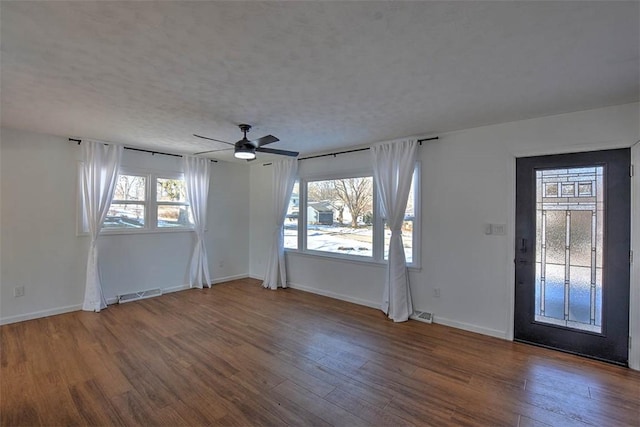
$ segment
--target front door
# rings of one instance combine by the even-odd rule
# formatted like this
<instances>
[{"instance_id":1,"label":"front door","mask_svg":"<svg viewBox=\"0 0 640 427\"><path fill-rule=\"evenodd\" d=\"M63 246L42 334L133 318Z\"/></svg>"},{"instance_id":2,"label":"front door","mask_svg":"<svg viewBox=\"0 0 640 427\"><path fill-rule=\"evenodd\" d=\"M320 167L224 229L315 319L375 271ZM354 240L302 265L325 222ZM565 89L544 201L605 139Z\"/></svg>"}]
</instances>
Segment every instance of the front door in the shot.
<instances>
[{"instance_id":1,"label":"front door","mask_svg":"<svg viewBox=\"0 0 640 427\"><path fill-rule=\"evenodd\" d=\"M514 340L553 348L627 366L628 355L630 267L630 149L620 149L582 153L520 158L516 162L516 254L515 313Z\"/></svg>"}]
</instances>

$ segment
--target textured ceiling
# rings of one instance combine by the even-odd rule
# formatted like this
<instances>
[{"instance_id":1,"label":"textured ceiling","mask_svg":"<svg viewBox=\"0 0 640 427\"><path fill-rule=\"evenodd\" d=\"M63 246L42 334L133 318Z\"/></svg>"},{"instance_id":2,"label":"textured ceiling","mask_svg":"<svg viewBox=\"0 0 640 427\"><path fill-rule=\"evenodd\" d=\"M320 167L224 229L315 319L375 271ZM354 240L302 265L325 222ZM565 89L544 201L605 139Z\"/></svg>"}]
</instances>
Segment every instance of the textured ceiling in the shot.
<instances>
[{"instance_id":1,"label":"textured ceiling","mask_svg":"<svg viewBox=\"0 0 640 427\"><path fill-rule=\"evenodd\" d=\"M255 125L251 138L273 133L282 140L269 147L310 153L410 135L420 135L635 101L639 100L639 2L189 2L4 2L0 2L1 125L58 135L84 137L185 154L225 146L192 138L193 132L233 142L241 138L236 124L245 122ZM228 151L211 156L227 160Z\"/></svg>"}]
</instances>

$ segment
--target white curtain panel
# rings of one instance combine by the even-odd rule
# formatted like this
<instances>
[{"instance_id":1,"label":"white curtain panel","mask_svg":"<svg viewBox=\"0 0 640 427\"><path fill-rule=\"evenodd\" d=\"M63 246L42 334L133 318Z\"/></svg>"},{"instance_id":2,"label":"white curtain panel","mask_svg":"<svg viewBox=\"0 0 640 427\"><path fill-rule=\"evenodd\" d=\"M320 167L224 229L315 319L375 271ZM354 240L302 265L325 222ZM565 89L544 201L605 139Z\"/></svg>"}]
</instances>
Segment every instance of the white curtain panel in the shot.
<instances>
[{"instance_id":1,"label":"white curtain panel","mask_svg":"<svg viewBox=\"0 0 640 427\"><path fill-rule=\"evenodd\" d=\"M403 246L401 230L416 161L418 143L416 139L403 140L377 144L371 147L374 177L379 197L382 216L386 219L392 234L389 242L388 259L382 309L388 317L396 322L407 321L413 311L406 260Z\"/></svg>"},{"instance_id":2,"label":"white curtain panel","mask_svg":"<svg viewBox=\"0 0 640 427\"><path fill-rule=\"evenodd\" d=\"M193 216L196 241L191 259L189 271L189 281L190 287L203 288L203 286L210 287L211 283L208 265L208 260L205 242L205 233L207 213L207 208L210 177L210 163L209 159L190 156L184 156L183 161L183 165L186 189L188 198Z\"/></svg>"},{"instance_id":3,"label":"white curtain panel","mask_svg":"<svg viewBox=\"0 0 640 427\"><path fill-rule=\"evenodd\" d=\"M97 240L114 195L123 150L123 146L111 144L107 145L93 141L82 141L82 149L83 171L82 176L83 199L90 239L87 263L84 301L82 309L86 311L93 311L98 312L107 306L102 289L99 271Z\"/></svg>"},{"instance_id":4,"label":"white curtain panel","mask_svg":"<svg viewBox=\"0 0 640 427\"><path fill-rule=\"evenodd\" d=\"M283 230L286 213L297 173L297 159L286 159L273 162L273 183L272 198L274 202L273 219L272 217L273 231L271 248L267 262L263 285L266 288L277 289L279 275L281 287L287 288L286 269L284 251L284 241Z\"/></svg>"}]
</instances>

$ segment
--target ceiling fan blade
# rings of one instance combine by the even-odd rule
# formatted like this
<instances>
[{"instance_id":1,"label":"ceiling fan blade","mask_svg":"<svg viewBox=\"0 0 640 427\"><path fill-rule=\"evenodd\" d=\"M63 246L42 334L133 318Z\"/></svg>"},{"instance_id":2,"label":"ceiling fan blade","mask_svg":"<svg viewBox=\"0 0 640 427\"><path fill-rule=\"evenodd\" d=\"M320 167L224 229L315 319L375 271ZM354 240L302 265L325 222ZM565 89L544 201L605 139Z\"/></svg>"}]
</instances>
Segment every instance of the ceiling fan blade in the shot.
<instances>
[{"instance_id":1,"label":"ceiling fan blade","mask_svg":"<svg viewBox=\"0 0 640 427\"><path fill-rule=\"evenodd\" d=\"M276 137L272 135L267 135L255 140L250 141L252 145L257 148L258 147L279 141L279 138Z\"/></svg>"},{"instance_id":2,"label":"ceiling fan blade","mask_svg":"<svg viewBox=\"0 0 640 427\"><path fill-rule=\"evenodd\" d=\"M224 143L229 145L233 145L235 144L224 141L208 137L195 134L192 135L195 137L197 137L203 139L219 142Z\"/></svg>"},{"instance_id":3,"label":"ceiling fan blade","mask_svg":"<svg viewBox=\"0 0 640 427\"><path fill-rule=\"evenodd\" d=\"M192 155L198 155L210 153L222 151L226 151L234 149L232 148L224 148L226 149L221 149L211 150L200 152L195 153Z\"/></svg>"},{"instance_id":4,"label":"ceiling fan blade","mask_svg":"<svg viewBox=\"0 0 640 427\"><path fill-rule=\"evenodd\" d=\"M258 147L257 149L256 147L256 152L260 152L264 153L281 155L293 157L297 157L299 154L299 152L275 149L265 148Z\"/></svg>"}]
</instances>

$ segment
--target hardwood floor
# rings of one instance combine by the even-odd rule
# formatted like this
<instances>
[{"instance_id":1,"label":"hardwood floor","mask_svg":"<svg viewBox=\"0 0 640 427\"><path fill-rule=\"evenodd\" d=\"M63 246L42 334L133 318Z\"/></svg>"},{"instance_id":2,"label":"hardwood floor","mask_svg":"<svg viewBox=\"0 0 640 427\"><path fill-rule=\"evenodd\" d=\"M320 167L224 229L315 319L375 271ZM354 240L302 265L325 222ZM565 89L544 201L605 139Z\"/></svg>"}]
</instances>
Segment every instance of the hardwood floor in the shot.
<instances>
[{"instance_id":1,"label":"hardwood floor","mask_svg":"<svg viewBox=\"0 0 640 427\"><path fill-rule=\"evenodd\" d=\"M396 325L376 310L291 289L274 291L262 289L257 281L248 279L217 285L211 289L186 291L108 308L99 314L79 312L1 326L1 425L218 425L239 426L270 425L316 426L407 425L628 426L640 425L640 372L539 348L500 340L438 325L409 322Z\"/></svg>"}]
</instances>

